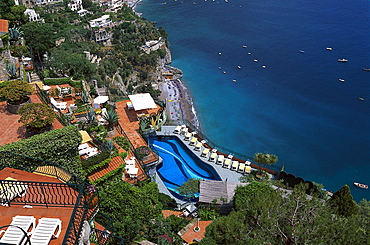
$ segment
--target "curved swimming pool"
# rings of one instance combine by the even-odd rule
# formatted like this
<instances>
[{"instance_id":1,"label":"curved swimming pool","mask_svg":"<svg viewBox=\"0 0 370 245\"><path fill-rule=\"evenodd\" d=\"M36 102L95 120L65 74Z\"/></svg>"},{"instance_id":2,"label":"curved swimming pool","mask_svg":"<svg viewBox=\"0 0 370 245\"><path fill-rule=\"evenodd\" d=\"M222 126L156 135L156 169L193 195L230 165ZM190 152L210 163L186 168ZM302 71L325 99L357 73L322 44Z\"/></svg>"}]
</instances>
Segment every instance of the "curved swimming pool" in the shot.
<instances>
[{"instance_id":1,"label":"curved swimming pool","mask_svg":"<svg viewBox=\"0 0 370 245\"><path fill-rule=\"evenodd\" d=\"M177 196L179 195L176 189L190 178L216 180L221 180L221 178L213 167L203 162L188 148L175 136L156 136L149 138L150 147L156 151L163 160L163 162L157 166L157 172L168 190Z\"/></svg>"}]
</instances>

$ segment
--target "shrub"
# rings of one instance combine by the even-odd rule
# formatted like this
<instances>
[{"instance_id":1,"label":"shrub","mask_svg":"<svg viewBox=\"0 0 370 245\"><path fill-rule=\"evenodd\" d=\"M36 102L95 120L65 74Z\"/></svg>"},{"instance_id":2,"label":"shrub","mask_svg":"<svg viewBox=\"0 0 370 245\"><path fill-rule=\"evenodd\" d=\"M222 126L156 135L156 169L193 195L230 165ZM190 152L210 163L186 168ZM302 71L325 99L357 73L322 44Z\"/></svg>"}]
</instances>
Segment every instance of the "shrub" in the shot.
<instances>
[{"instance_id":1,"label":"shrub","mask_svg":"<svg viewBox=\"0 0 370 245\"><path fill-rule=\"evenodd\" d=\"M22 124L32 131L38 131L43 129L44 128L51 126L56 116L55 112L48 106L46 104L38 103L31 103L21 107L18 111L18 113L21 117L18 122L24 123Z\"/></svg>"},{"instance_id":2,"label":"shrub","mask_svg":"<svg viewBox=\"0 0 370 245\"><path fill-rule=\"evenodd\" d=\"M135 153L136 151L136 156L140 159L144 158L144 157L149 155L150 153L150 151L148 147L146 146L141 146L137 148L136 147Z\"/></svg>"},{"instance_id":3,"label":"shrub","mask_svg":"<svg viewBox=\"0 0 370 245\"><path fill-rule=\"evenodd\" d=\"M44 80L44 84L47 85L56 85L69 84L71 82L71 78L67 77L69 78L45 78Z\"/></svg>"},{"instance_id":4,"label":"shrub","mask_svg":"<svg viewBox=\"0 0 370 245\"><path fill-rule=\"evenodd\" d=\"M95 165L100 163L109 158L110 158L110 151L104 151L98 155L94 156L82 161L81 163L82 167L85 171L90 172L92 171L92 167Z\"/></svg>"},{"instance_id":5,"label":"shrub","mask_svg":"<svg viewBox=\"0 0 370 245\"><path fill-rule=\"evenodd\" d=\"M78 155L78 147L82 139L77 127L73 126L66 126L61 129L57 129L30 137L30 138L17 141L7 145L0 146L0 151L5 151L20 155L43 160L53 162L59 165L82 179L85 179L85 173L82 169ZM33 172L36 168L35 161L20 156L8 154L0 154L0 169L3 167L8 167L21 168L27 171ZM51 163L46 164L51 166Z\"/></svg>"},{"instance_id":6,"label":"shrub","mask_svg":"<svg viewBox=\"0 0 370 245\"><path fill-rule=\"evenodd\" d=\"M17 80L9 83L7 86L0 89L0 96L5 98L10 104L17 105L25 102L28 100L28 96L33 90L33 88L27 82L19 80Z\"/></svg>"},{"instance_id":7,"label":"shrub","mask_svg":"<svg viewBox=\"0 0 370 245\"><path fill-rule=\"evenodd\" d=\"M130 141L126 138L121 136L117 136L113 138L113 141L116 143L125 150L128 151L129 151L130 145Z\"/></svg>"}]
</instances>

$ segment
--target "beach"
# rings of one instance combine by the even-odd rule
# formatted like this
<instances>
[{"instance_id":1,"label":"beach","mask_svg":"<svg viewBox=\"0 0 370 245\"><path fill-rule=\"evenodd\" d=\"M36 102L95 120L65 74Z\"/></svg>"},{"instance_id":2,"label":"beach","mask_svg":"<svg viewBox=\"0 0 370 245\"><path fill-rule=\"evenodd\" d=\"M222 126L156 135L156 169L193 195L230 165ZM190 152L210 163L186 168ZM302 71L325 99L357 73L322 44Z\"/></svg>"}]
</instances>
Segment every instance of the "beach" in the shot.
<instances>
[{"instance_id":1,"label":"beach","mask_svg":"<svg viewBox=\"0 0 370 245\"><path fill-rule=\"evenodd\" d=\"M172 80L167 79L159 85L159 89L162 91L160 99L166 103L166 108L167 120L171 121L175 124L182 124L187 121L198 127L199 124L194 107L192 98L185 85L181 81L180 79Z\"/></svg>"}]
</instances>

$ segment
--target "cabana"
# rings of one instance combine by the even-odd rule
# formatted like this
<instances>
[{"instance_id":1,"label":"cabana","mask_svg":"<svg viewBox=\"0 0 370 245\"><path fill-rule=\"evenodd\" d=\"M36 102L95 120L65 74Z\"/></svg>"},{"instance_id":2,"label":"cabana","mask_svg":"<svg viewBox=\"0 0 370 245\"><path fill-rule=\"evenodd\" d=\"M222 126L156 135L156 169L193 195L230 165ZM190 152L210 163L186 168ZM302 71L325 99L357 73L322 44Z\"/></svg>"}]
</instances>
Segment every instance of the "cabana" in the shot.
<instances>
[{"instance_id":1,"label":"cabana","mask_svg":"<svg viewBox=\"0 0 370 245\"><path fill-rule=\"evenodd\" d=\"M149 93L145 93L141 94L129 95L129 98L135 111L139 111L140 110L157 108L157 106Z\"/></svg>"}]
</instances>

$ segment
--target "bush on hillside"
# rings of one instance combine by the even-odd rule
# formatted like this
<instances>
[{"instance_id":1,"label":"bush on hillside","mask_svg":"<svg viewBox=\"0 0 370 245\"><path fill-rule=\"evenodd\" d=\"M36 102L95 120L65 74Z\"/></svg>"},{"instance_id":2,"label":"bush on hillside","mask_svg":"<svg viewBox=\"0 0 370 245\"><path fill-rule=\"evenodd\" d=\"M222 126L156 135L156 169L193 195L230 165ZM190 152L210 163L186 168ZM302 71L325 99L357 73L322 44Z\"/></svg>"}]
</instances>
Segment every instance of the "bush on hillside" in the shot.
<instances>
[{"instance_id":1,"label":"bush on hillside","mask_svg":"<svg viewBox=\"0 0 370 245\"><path fill-rule=\"evenodd\" d=\"M27 171L33 172L36 169L37 165L40 161L24 158L25 156L46 161L54 162L82 179L85 179L86 174L82 169L78 154L78 147L82 140L82 138L76 126L68 126L61 129L57 129L27 138L13 143L0 146L0 151L12 153L10 154L0 154L0 167L8 167L21 168ZM43 165L51 165L50 163L46 163Z\"/></svg>"}]
</instances>

